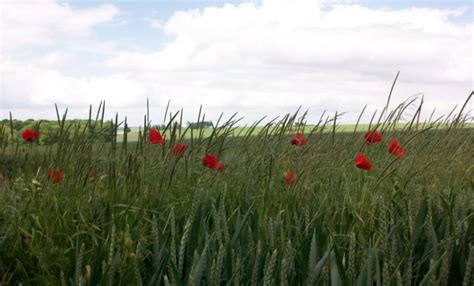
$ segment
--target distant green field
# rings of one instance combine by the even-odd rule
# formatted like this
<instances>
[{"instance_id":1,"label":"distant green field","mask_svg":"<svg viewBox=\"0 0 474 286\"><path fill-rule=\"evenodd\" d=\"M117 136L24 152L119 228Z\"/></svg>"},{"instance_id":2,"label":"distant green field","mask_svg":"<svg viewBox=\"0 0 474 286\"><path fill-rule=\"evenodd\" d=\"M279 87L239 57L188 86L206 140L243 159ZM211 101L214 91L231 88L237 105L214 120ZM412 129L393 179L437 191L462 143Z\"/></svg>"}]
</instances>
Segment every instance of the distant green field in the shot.
<instances>
[{"instance_id":1,"label":"distant green field","mask_svg":"<svg viewBox=\"0 0 474 286\"><path fill-rule=\"evenodd\" d=\"M355 124L336 124L336 132L363 132L368 130L370 125L368 124L361 124L357 125L357 130ZM136 127L131 127L130 131L127 135L127 140L131 142L138 141L139 131L144 129ZM250 130L250 127L236 127L232 133L232 135L236 137L243 136ZM209 137L212 133L212 128L203 129L202 136L205 138ZM183 139L191 139L191 130L187 130L184 134L184 127L182 131ZM123 129L119 129L117 137L117 141L122 142L123 140ZM256 126L252 133L254 135L258 134L264 127L262 126ZM303 128L306 133L310 132L315 126L313 125L307 125ZM407 124L403 123L395 124L395 129L403 129ZM333 125L327 125L324 130L324 132L332 132ZM464 126L467 128L474 128L474 123L469 123ZM193 130L193 136L196 137L198 136L198 130ZM166 132L162 135L169 137L170 132Z\"/></svg>"}]
</instances>

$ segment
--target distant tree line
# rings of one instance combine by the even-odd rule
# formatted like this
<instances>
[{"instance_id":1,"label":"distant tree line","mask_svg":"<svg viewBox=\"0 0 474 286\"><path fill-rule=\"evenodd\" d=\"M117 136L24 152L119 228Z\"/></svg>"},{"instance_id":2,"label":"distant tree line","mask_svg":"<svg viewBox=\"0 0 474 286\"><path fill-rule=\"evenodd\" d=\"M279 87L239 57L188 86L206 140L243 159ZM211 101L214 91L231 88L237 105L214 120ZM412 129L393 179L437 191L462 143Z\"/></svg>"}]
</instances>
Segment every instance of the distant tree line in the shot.
<instances>
[{"instance_id":1,"label":"distant tree line","mask_svg":"<svg viewBox=\"0 0 474 286\"><path fill-rule=\"evenodd\" d=\"M213 127L213 125L212 121L207 121L193 122L187 121L186 123L186 127L192 129L209 128ZM151 127L155 128L159 130L163 130L167 129L169 130L175 128L182 128L182 124L181 126L177 121L173 121L172 124L155 124Z\"/></svg>"},{"instance_id":2,"label":"distant tree line","mask_svg":"<svg viewBox=\"0 0 474 286\"><path fill-rule=\"evenodd\" d=\"M209 128L211 128L213 125L212 121L208 121L194 122L189 122L188 120L187 125L188 127L192 129Z\"/></svg>"},{"instance_id":3,"label":"distant tree line","mask_svg":"<svg viewBox=\"0 0 474 286\"><path fill-rule=\"evenodd\" d=\"M38 141L39 145L47 145L57 143L59 140L60 125L57 120L33 120L35 119L19 120L15 119L11 121L8 119L4 119L0 121L0 124L11 141L12 137L11 133L13 128L13 141L22 141L21 134L26 129L37 131L40 133ZM111 121L104 121L102 124L92 121L90 126L88 126L88 120L74 119L72 120L66 120L64 123L64 129L67 130L68 138L65 140L71 140L76 136L94 137L97 140L103 142L111 142L113 138L113 130L111 127Z\"/></svg>"}]
</instances>

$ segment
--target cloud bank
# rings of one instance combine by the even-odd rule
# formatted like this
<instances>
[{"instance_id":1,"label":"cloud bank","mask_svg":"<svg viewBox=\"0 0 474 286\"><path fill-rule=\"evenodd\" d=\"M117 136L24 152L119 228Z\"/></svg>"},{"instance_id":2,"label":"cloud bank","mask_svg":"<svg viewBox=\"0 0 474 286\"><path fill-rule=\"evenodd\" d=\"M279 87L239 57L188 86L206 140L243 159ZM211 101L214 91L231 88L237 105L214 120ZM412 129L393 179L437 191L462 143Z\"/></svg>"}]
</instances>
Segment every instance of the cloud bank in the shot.
<instances>
[{"instance_id":1,"label":"cloud bank","mask_svg":"<svg viewBox=\"0 0 474 286\"><path fill-rule=\"evenodd\" d=\"M91 36L98 26L114 22L122 11L109 3L85 9L78 9L51 1L42 0L37 3L8 1L3 5L2 30L1 76L0 117L6 117L6 111L11 109L17 117L38 117L31 111L36 109L47 116L46 108L52 110L53 103L71 107L82 117L87 115L86 107L104 98L112 110L128 116L135 125L142 122L146 98L150 99L155 123L161 120L163 108L170 98L173 108L184 108L191 121L201 104L212 118L223 112L229 113L238 112L251 121L265 115L273 116L292 111L301 105L317 118L323 110L346 112L346 122L354 120L365 104L370 112L382 108L396 72L401 70L401 76L396 87L393 100L399 102L417 93L424 92L427 109L437 108L439 114L448 112L454 105L462 102L473 89L474 76L473 37L473 23L453 21L468 11L462 7L455 9L412 8L400 9L375 9L356 4L333 4L323 1L293 0L264 1L260 4L247 3L176 12L169 18L142 22L154 28L158 36L165 33L167 39L162 48L153 49L146 47L125 49L106 41L101 41Z\"/></svg>"}]
</instances>

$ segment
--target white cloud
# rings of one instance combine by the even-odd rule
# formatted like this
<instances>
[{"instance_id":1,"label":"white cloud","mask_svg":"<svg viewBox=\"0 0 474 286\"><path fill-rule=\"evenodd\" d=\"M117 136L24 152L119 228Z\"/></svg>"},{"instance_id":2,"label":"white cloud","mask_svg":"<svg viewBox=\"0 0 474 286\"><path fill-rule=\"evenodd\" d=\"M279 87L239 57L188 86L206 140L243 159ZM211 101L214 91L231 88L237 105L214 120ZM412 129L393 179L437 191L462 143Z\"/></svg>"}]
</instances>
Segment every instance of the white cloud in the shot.
<instances>
[{"instance_id":1,"label":"white cloud","mask_svg":"<svg viewBox=\"0 0 474 286\"><path fill-rule=\"evenodd\" d=\"M21 101L37 106L46 106L56 102L66 105L82 107L106 98L108 105L134 118L134 124L141 124L142 114L129 114L144 104L148 96L153 106L164 106L170 98L174 108L184 107L190 116L203 104L210 115L215 116L224 111L231 113L238 111L250 121L265 115L273 116L293 111L300 105L309 109L313 118L318 118L322 110L347 112L346 121L354 120L364 105L368 103L368 111L372 111L384 105L392 81L397 71L401 70L401 76L395 90L393 102L399 102L416 93L423 92L427 108L437 107L438 113L447 113L451 107L463 101L473 88L473 23L453 22L452 18L467 13L465 9L443 9L411 8L398 10L369 8L364 6L343 4L329 5L324 2L300 0L265 1L260 5L250 3L176 12L168 19L147 19L148 24L172 38L162 48L154 51L121 50L110 46L82 74L69 74L62 65L76 65L79 60L61 50L48 52L27 63L16 57L4 57L0 60L5 64L2 80L4 94L14 94L15 98L3 99L11 109ZM24 27L26 35L34 34L27 43L12 39L18 45L43 44L42 39L47 39L52 45L57 39L56 33L88 35L96 24L109 21L118 11L109 4L81 11L76 18L87 17L91 21L65 20L72 17L53 17L45 24L38 20L31 20L40 26L39 32L20 24L16 34L21 36ZM53 14L68 15L77 11L68 6L48 1ZM87 54L96 52L83 50Z\"/></svg>"},{"instance_id":2,"label":"white cloud","mask_svg":"<svg viewBox=\"0 0 474 286\"><path fill-rule=\"evenodd\" d=\"M405 75L418 77L413 80L434 81L466 81L471 79L473 58L472 53L473 24L455 24L449 21L449 16L459 16L463 9L449 10L422 9L414 8L399 10L375 10L356 5L338 5L325 12L316 1L265 1L260 8L248 3L237 6L228 4L221 8L211 7L202 10L178 11L166 23L154 26L162 29L168 34L173 35L177 38L163 50L151 54L125 52L107 62L114 67L129 67L152 70L173 70L177 68L220 69L276 67L284 68L289 65L321 70L338 68L371 73L383 68L391 74L401 67Z\"/></svg>"},{"instance_id":3,"label":"white cloud","mask_svg":"<svg viewBox=\"0 0 474 286\"><path fill-rule=\"evenodd\" d=\"M93 8L83 9L73 9L67 3L63 4L56 3L54 0L40 0L28 1L4 0L2 3L2 12L1 29L3 33L2 44L2 49L9 50L23 46L32 45L51 45L62 38L83 37L88 36L94 26L111 21L118 14L118 10L115 6L108 4L104 4Z\"/></svg>"},{"instance_id":4,"label":"white cloud","mask_svg":"<svg viewBox=\"0 0 474 286\"><path fill-rule=\"evenodd\" d=\"M43 67L38 67L32 64L26 64L20 65L8 59L3 59L3 72L2 77L4 94L14 94L14 96L5 97L2 102L5 106L13 107L17 106L22 107L38 107L51 106L52 102L72 107L77 106L87 106L102 99L107 101L109 106L114 107L122 107L132 105L137 101L146 102L145 91L143 85L136 81L128 79L126 75L118 73L109 76L83 77L76 77L66 76L56 69Z\"/></svg>"}]
</instances>

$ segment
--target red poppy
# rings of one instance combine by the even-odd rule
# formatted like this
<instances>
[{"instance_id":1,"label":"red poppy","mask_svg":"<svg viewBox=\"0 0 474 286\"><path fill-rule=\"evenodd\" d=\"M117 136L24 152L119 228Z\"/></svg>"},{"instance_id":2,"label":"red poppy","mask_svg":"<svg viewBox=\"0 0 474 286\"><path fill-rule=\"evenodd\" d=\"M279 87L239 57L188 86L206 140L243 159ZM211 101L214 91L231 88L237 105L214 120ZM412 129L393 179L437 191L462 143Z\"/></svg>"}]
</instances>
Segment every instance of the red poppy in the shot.
<instances>
[{"instance_id":1,"label":"red poppy","mask_svg":"<svg viewBox=\"0 0 474 286\"><path fill-rule=\"evenodd\" d=\"M93 169L91 170L90 170L88 174L90 178L95 179L100 177L100 173L97 170Z\"/></svg>"},{"instance_id":2,"label":"red poppy","mask_svg":"<svg viewBox=\"0 0 474 286\"><path fill-rule=\"evenodd\" d=\"M225 166L224 165L223 163L219 163L215 169L220 172L224 171Z\"/></svg>"},{"instance_id":3,"label":"red poppy","mask_svg":"<svg viewBox=\"0 0 474 286\"><path fill-rule=\"evenodd\" d=\"M160 132L153 128L150 128L149 132L149 136L150 144L162 144L164 143L164 139L160 133Z\"/></svg>"},{"instance_id":4,"label":"red poppy","mask_svg":"<svg viewBox=\"0 0 474 286\"><path fill-rule=\"evenodd\" d=\"M404 156L405 152L403 148L399 143L397 140L393 139L390 142L388 149L388 152L392 154L397 158L402 157Z\"/></svg>"},{"instance_id":5,"label":"red poppy","mask_svg":"<svg viewBox=\"0 0 474 286\"><path fill-rule=\"evenodd\" d=\"M29 142L38 140L39 136L39 132L37 131L29 130L31 129L27 128L22 132L22 139Z\"/></svg>"},{"instance_id":6,"label":"red poppy","mask_svg":"<svg viewBox=\"0 0 474 286\"><path fill-rule=\"evenodd\" d=\"M182 143L177 143L171 150L172 154L176 155L177 156L182 156L186 149L187 149L187 145Z\"/></svg>"},{"instance_id":7,"label":"red poppy","mask_svg":"<svg viewBox=\"0 0 474 286\"><path fill-rule=\"evenodd\" d=\"M300 146L304 146L307 142L307 140L308 139L300 137L302 136L301 132L297 132L291 140L291 144L293 145Z\"/></svg>"},{"instance_id":8,"label":"red poppy","mask_svg":"<svg viewBox=\"0 0 474 286\"><path fill-rule=\"evenodd\" d=\"M63 175L59 168L54 169L48 168L47 171L47 177L49 181L53 181L55 183L59 183L62 179Z\"/></svg>"},{"instance_id":9,"label":"red poppy","mask_svg":"<svg viewBox=\"0 0 474 286\"><path fill-rule=\"evenodd\" d=\"M291 169L288 169L284 174L285 183L289 186L294 185L296 182L297 177L296 176Z\"/></svg>"},{"instance_id":10,"label":"red poppy","mask_svg":"<svg viewBox=\"0 0 474 286\"><path fill-rule=\"evenodd\" d=\"M372 167L372 165L363 154L359 153L358 153L355 158L354 162L356 167L362 169L369 171Z\"/></svg>"},{"instance_id":11,"label":"red poppy","mask_svg":"<svg viewBox=\"0 0 474 286\"><path fill-rule=\"evenodd\" d=\"M381 134L375 131L368 131L364 134L364 138L367 144L369 145L376 142L380 142L382 141L382 137Z\"/></svg>"},{"instance_id":12,"label":"red poppy","mask_svg":"<svg viewBox=\"0 0 474 286\"><path fill-rule=\"evenodd\" d=\"M217 169L218 165L218 161L216 156L214 155L205 154L205 155L202 161L202 164L207 167L211 169Z\"/></svg>"}]
</instances>

